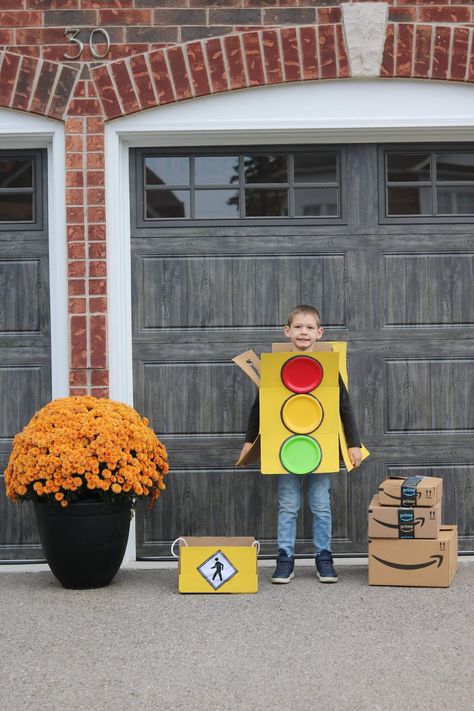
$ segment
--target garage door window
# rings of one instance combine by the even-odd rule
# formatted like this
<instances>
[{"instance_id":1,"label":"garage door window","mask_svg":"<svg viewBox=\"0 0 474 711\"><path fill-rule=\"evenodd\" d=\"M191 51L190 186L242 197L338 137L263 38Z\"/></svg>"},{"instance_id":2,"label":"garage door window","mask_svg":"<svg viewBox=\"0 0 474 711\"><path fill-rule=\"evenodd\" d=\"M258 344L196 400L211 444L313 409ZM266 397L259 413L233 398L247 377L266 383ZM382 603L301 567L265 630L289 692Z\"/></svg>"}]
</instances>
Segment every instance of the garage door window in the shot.
<instances>
[{"instance_id":1,"label":"garage door window","mask_svg":"<svg viewBox=\"0 0 474 711\"><path fill-rule=\"evenodd\" d=\"M423 221L471 221L474 217L474 151L445 150L441 151L429 150L385 150L381 156L381 166L384 177L383 202L381 206L382 221L405 220L409 218L419 218Z\"/></svg>"},{"instance_id":2,"label":"garage door window","mask_svg":"<svg viewBox=\"0 0 474 711\"><path fill-rule=\"evenodd\" d=\"M341 204L342 184L341 150L317 151L313 149L288 152L273 149L220 152L211 151L180 154L177 150L166 154L137 151L137 183L142 183L137 208L137 222L143 226L151 226L169 221L268 221L293 219L340 222L343 217Z\"/></svg>"},{"instance_id":3,"label":"garage door window","mask_svg":"<svg viewBox=\"0 0 474 711\"><path fill-rule=\"evenodd\" d=\"M30 223L35 222L35 166L33 157L24 157L20 155L5 154L3 151L0 155L0 223Z\"/></svg>"}]
</instances>

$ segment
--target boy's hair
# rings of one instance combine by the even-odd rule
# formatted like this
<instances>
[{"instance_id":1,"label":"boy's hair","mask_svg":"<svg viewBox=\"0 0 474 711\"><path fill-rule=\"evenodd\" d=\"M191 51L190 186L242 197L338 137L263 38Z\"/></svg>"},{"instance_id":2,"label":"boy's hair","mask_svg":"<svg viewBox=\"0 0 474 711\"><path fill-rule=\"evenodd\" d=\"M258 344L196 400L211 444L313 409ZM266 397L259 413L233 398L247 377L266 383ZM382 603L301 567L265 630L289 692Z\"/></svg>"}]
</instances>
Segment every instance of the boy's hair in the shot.
<instances>
[{"instance_id":1,"label":"boy's hair","mask_svg":"<svg viewBox=\"0 0 474 711\"><path fill-rule=\"evenodd\" d=\"M308 314L312 315L315 319L319 327L321 326L321 319L319 311L314 307L310 305L304 304L300 304L293 309L289 314L287 323L288 327L290 327L294 318L298 314Z\"/></svg>"}]
</instances>

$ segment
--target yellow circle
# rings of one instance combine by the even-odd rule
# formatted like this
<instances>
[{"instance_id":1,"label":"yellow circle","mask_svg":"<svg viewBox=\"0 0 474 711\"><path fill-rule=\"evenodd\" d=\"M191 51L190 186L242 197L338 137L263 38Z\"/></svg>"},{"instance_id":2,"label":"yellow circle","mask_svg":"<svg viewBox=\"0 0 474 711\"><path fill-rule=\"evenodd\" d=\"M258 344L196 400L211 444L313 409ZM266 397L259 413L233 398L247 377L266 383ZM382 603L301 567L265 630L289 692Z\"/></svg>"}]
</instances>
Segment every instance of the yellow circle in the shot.
<instances>
[{"instance_id":1,"label":"yellow circle","mask_svg":"<svg viewBox=\"0 0 474 711\"><path fill-rule=\"evenodd\" d=\"M297 394L289 398L283 405L281 412L282 421L287 428L291 431L300 434L307 434L314 431L320 426L323 419L323 409L320 402L314 396L307 394Z\"/></svg>"}]
</instances>

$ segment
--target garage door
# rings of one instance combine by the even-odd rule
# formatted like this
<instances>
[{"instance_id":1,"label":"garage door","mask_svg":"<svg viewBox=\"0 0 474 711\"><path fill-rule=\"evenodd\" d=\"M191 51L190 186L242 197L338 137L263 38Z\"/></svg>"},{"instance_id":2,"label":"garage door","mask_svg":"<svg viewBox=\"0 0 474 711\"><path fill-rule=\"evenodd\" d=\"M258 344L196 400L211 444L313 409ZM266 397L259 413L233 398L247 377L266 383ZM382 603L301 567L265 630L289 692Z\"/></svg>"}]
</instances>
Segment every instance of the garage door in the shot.
<instances>
[{"instance_id":1,"label":"garage door","mask_svg":"<svg viewBox=\"0 0 474 711\"><path fill-rule=\"evenodd\" d=\"M48 243L46 204L46 154L42 151L0 151L0 456L2 479L0 494L0 560L35 559L43 557L37 537L31 504L15 505L6 499L3 474L10 452L13 437L29 420L38 408L51 399Z\"/></svg>"},{"instance_id":2,"label":"garage door","mask_svg":"<svg viewBox=\"0 0 474 711\"><path fill-rule=\"evenodd\" d=\"M134 405L147 416L169 449L171 467L168 489L153 511L139 510L137 520L138 555L145 558L168 555L170 541L180 535L256 535L268 555L276 550L276 480L253 471L233 468L242 444L248 411L254 396L254 387L230 361L233 356L251 347L259 354L282 337L281 327L290 309L300 302L319 307L328 339L349 341L350 392L364 441L373 454L359 472L333 476L334 552L344 554L366 554L367 506L380 481L390 474L420 474L440 476L445 480L444 521L460 525L460 549L472 550L474 531L472 436L474 428L473 287L474 146L456 145L372 145L245 147L162 151L141 149L131 150ZM297 554L312 553L310 514L305 510L298 529Z\"/></svg>"}]
</instances>

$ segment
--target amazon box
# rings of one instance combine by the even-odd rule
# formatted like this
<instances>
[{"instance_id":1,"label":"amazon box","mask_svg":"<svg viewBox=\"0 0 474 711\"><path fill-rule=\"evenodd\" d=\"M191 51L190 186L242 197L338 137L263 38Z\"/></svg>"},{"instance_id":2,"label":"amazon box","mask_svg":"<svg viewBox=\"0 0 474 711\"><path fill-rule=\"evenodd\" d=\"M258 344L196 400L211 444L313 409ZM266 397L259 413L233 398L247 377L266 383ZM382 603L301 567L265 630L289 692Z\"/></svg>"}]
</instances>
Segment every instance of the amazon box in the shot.
<instances>
[{"instance_id":1,"label":"amazon box","mask_svg":"<svg viewBox=\"0 0 474 711\"><path fill-rule=\"evenodd\" d=\"M179 540L178 588L180 593L256 593L258 589L257 555L259 546L258 542L252 537L181 537L174 542L171 550L174 556L174 546Z\"/></svg>"},{"instance_id":2,"label":"amazon box","mask_svg":"<svg viewBox=\"0 0 474 711\"><path fill-rule=\"evenodd\" d=\"M394 506L407 508L418 507L432 507L442 498L442 489L443 479L435 477L425 477L421 476L401 477L393 476L384 480L379 486L379 504L383 506Z\"/></svg>"},{"instance_id":3,"label":"amazon box","mask_svg":"<svg viewBox=\"0 0 474 711\"><path fill-rule=\"evenodd\" d=\"M410 508L380 505L378 495L375 495L370 503L368 513L368 538L396 538L401 539L438 538L441 520L441 501L431 507L414 507Z\"/></svg>"},{"instance_id":4,"label":"amazon box","mask_svg":"<svg viewBox=\"0 0 474 711\"><path fill-rule=\"evenodd\" d=\"M457 541L457 526L442 526L437 539L425 539L407 540L374 538L369 540L368 576L370 585L400 586L409 587L449 587L456 573L458 548Z\"/></svg>"}]
</instances>

